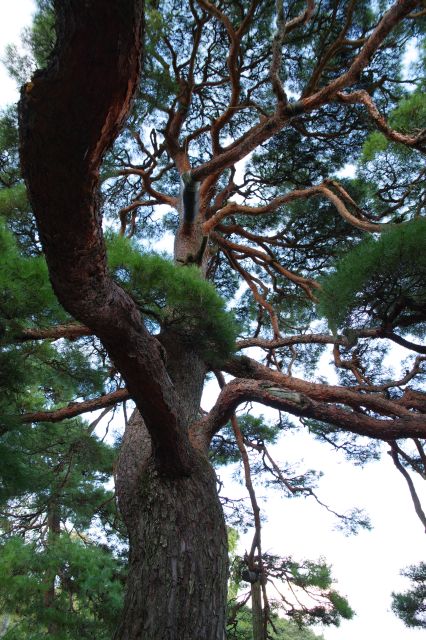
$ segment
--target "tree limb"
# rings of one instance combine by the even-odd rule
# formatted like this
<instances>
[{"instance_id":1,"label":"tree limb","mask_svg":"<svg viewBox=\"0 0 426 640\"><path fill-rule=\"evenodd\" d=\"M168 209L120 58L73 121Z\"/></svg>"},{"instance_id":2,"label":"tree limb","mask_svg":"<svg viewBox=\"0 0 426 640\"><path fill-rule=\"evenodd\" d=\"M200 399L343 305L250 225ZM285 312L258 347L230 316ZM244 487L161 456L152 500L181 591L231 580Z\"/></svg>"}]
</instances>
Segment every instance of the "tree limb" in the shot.
<instances>
[{"instance_id":1,"label":"tree limb","mask_svg":"<svg viewBox=\"0 0 426 640\"><path fill-rule=\"evenodd\" d=\"M426 422L424 416L408 411L399 417L387 419L371 417L365 413L354 411L341 406L342 402L333 404L333 393L326 402L327 386L323 385L323 399L318 401L313 399L305 393L296 391L289 387L280 386L263 381L236 378L227 384L221 392L216 403L207 417L198 423L196 428L204 433L204 437L210 440L217 431L229 421L232 415L239 405L248 401L260 403L291 414L296 416L316 419L346 431L373 438L387 441L392 438L418 437L422 438L426 437ZM349 399L348 406L354 403ZM363 404L360 396L359 405Z\"/></svg>"},{"instance_id":2,"label":"tree limb","mask_svg":"<svg viewBox=\"0 0 426 640\"><path fill-rule=\"evenodd\" d=\"M385 119L380 113L367 91L363 90L359 90L348 94L339 91L337 94L338 99L344 103L354 104L361 103L366 107L369 114L379 130L390 140L416 149L424 153L426 152L426 128L416 135L409 135L403 134L391 128L388 124Z\"/></svg>"},{"instance_id":3,"label":"tree limb","mask_svg":"<svg viewBox=\"0 0 426 640\"><path fill-rule=\"evenodd\" d=\"M400 449L395 442L389 442L391 448L389 453L393 461L395 466L405 479L407 483L412 501L417 515L424 527L426 533L426 515L423 510L421 504L420 500L417 493L412 479L406 468L402 464L399 458Z\"/></svg>"},{"instance_id":4,"label":"tree limb","mask_svg":"<svg viewBox=\"0 0 426 640\"><path fill-rule=\"evenodd\" d=\"M39 329L37 328L30 328L24 329L18 334L14 334L14 340L22 341L37 340L41 340L45 339L50 340L57 340L62 338L66 338L70 340L74 340L80 337L93 335L93 331L88 327L80 324L72 323L62 324L51 327Z\"/></svg>"},{"instance_id":5,"label":"tree limb","mask_svg":"<svg viewBox=\"0 0 426 640\"><path fill-rule=\"evenodd\" d=\"M311 95L305 97L297 102L298 107L296 111L291 103L278 109L271 115L253 127L211 159L193 170L193 179L201 181L209 175L219 170L221 171L233 165L246 156L257 147L287 126L295 115L310 112L334 100L337 93L357 82L361 72L369 63L374 54L394 27L402 20L419 4L418 0L397 0L384 15L350 65L347 71Z\"/></svg>"},{"instance_id":6,"label":"tree limb","mask_svg":"<svg viewBox=\"0 0 426 640\"><path fill-rule=\"evenodd\" d=\"M127 389L119 389L115 391L93 399L80 402L74 402L62 408L50 411L41 411L22 414L19 419L24 423L43 422L56 422L75 417L84 413L95 411L106 407L110 407L118 403L129 399L129 393Z\"/></svg>"},{"instance_id":7,"label":"tree limb","mask_svg":"<svg viewBox=\"0 0 426 640\"><path fill-rule=\"evenodd\" d=\"M23 88L19 105L21 162L54 290L61 303L74 317L87 326L100 338L113 362L123 376L130 394L142 415L153 440L155 456L166 472L187 473L190 466L190 447L186 432L180 423L179 399L166 370L157 341L150 336L133 299L109 277L99 207L99 168L104 154L117 135L129 111L139 79L142 46L143 0L89 0L83 4L66 0L56 3L58 41L49 68L36 73L32 81Z\"/></svg>"}]
</instances>

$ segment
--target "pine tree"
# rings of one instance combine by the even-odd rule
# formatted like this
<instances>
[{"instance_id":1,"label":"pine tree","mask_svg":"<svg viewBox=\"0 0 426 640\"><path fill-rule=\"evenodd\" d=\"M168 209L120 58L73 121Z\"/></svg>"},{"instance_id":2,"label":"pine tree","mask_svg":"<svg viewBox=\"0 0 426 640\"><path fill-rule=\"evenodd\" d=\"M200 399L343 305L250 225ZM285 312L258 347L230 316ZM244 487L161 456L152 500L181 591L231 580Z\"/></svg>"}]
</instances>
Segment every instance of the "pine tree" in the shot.
<instances>
[{"instance_id":1,"label":"pine tree","mask_svg":"<svg viewBox=\"0 0 426 640\"><path fill-rule=\"evenodd\" d=\"M315 495L314 474L294 479L271 457L267 442L298 427L347 451L349 457L365 460L378 455L377 441L386 441L396 467L407 480L418 515L423 517L408 469L424 475L425 397L420 385L424 379L425 265L421 250L424 234L424 55L408 80L403 76L402 52L412 38L424 43L425 14L419 1L369 3L346 0L271 2L146 2L140 0L63 2L42 1L33 28L26 35L27 55L9 49L8 68L23 85L19 110L19 142L14 110L4 112L1 125L1 320L2 502L4 506L5 570L11 587L0 591L21 635L35 619L41 636L109 635L118 615L122 566L119 552L91 546L90 527L98 516L108 530L113 502L104 484L113 466L119 507L130 542L126 598L114 639L222 640L226 621L227 534L211 460L241 459L252 510L253 544L239 572L249 578L257 639L265 638L268 620L274 620L265 582L274 578L314 592L319 601L313 606L281 605L293 620L335 623L352 613L346 601L333 591L328 565L267 556L262 549L260 515L252 477L261 470L292 495ZM104 410L132 399L137 409L128 418L118 457L79 416L99 408ZM406 371L393 374L383 366L384 356L395 342L407 351ZM329 344L332 350L339 383L328 385L317 372L317 362ZM281 418L274 426L238 408L249 401L279 410ZM220 388L215 405L207 414L199 408L206 377L213 374ZM173 258L157 254L156 241L174 237ZM85 568L105 575L106 593L93 584ZM338 178L348 161L359 167L355 178ZM349 527L369 525L362 513L345 518ZM25 533L25 518L35 512L37 525ZM23 588L30 594L26 607L18 608ZM23 576L21 567L31 561L31 570ZM67 532L70 525L82 542Z\"/></svg>"}]
</instances>

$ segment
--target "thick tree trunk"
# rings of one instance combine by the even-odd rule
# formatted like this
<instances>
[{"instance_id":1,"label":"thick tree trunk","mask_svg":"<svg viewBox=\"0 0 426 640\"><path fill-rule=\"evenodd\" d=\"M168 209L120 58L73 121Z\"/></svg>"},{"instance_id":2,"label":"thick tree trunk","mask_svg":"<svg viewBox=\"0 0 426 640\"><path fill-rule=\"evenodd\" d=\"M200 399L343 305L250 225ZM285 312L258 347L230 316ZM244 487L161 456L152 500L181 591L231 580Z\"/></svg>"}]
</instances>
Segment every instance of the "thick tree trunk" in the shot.
<instances>
[{"instance_id":1,"label":"thick tree trunk","mask_svg":"<svg viewBox=\"0 0 426 640\"><path fill-rule=\"evenodd\" d=\"M126 601L121 623L114 640L224 640L227 582L227 537L222 510L217 496L215 475L205 455L200 451L190 477L168 478L157 471L152 457L149 436L139 414L135 413L127 428L118 467L117 486L120 508L128 527L130 550Z\"/></svg>"},{"instance_id":2,"label":"thick tree trunk","mask_svg":"<svg viewBox=\"0 0 426 640\"><path fill-rule=\"evenodd\" d=\"M224 640L227 591L227 568L228 564L226 527L216 488L216 476L209 462L206 450L200 450L198 442L191 443L193 463L189 474L176 476L159 472L154 455L150 436L139 412L135 411L126 428L117 469L116 484L120 510L125 520L129 535L129 571L124 612L114 640ZM206 367L196 353L170 330L160 337L170 378L180 399L181 423L188 426L197 420Z\"/></svg>"},{"instance_id":3,"label":"thick tree trunk","mask_svg":"<svg viewBox=\"0 0 426 640\"><path fill-rule=\"evenodd\" d=\"M58 40L49 68L36 74L23 90L20 105L20 126L22 166L54 290L66 310L98 336L121 375L139 411L128 427L117 471L117 493L130 538L130 566L125 611L116 639L171 640L223 640L226 597L226 530L216 492L215 478L205 453L189 440L189 426L196 420L206 367L189 345L174 335L162 336L163 347L148 333L134 300L110 278L106 262L98 195L100 162L106 150L111 145L127 115L139 80L143 22L143 0L85 0L56 0ZM179 232L175 258L183 264L194 263L202 266L207 239L203 237L195 203L193 213Z\"/></svg>"}]
</instances>

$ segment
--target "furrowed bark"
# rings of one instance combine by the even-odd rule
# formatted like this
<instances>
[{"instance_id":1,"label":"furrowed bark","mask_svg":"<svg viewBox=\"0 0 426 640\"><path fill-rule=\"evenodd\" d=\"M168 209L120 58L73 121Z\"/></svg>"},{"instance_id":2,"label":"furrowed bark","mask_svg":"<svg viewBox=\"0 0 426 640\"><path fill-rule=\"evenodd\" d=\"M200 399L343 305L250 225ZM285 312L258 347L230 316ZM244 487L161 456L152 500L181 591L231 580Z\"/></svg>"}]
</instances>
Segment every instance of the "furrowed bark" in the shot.
<instances>
[{"instance_id":1,"label":"furrowed bark","mask_svg":"<svg viewBox=\"0 0 426 640\"><path fill-rule=\"evenodd\" d=\"M129 110L139 77L142 46L143 0L91 0L83 4L74 0L56 2L58 40L49 68L36 73L32 81L23 87L20 104L21 162L54 290L63 306L77 319L88 327L101 339L143 416L152 437L155 453L163 469L172 474L188 473L191 465L190 445L180 420L179 400L165 368L157 341L148 334L135 303L108 275L98 196L99 168L103 155L117 135Z\"/></svg>"},{"instance_id":2,"label":"furrowed bark","mask_svg":"<svg viewBox=\"0 0 426 640\"><path fill-rule=\"evenodd\" d=\"M202 453L198 454L191 476L172 479L161 477L152 462L149 437L140 416L135 415L128 425L118 467L117 488L120 508L129 531L129 571L124 612L114 640L224 640L227 581L227 547L226 530L220 503L217 497L215 475L206 456ZM144 453L135 458L137 451Z\"/></svg>"},{"instance_id":3,"label":"furrowed bark","mask_svg":"<svg viewBox=\"0 0 426 640\"><path fill-rule=\"evenodd\" d=\"M284 382L280 383L236 378L225 386L210 413L193 428L201 433L207 441L225 425L239 405L250 401L269 406L296 416L316 419L342 430L377 439L385 440L411 437L426 438L426 423L425 416L408 410L401 411L401 406L395 403L378 418L368 415L363 409L367 403L359 396L357 404L353 395L342 396L340 403L334 405L333 391L328 392L326 385L319 392L312 384L311 395L307 390L295 391L296 385L285 386Z\"/></svg>"},{"instance_id":4,"label":"furrowed bark","mask_svg":"<svg viewBox=\"0 0 426 640\"><path fill-rule=\"evenodd\" d=\"M195 436L192 441L195 461L189 477L170 478L158 473L152 455L151 438L139 413L135 412L127 426L117 467L116 485L119 506L129 532L129 570L124 612L114 640L224 640L227 585L227 534L222 511L216 489L216 478L207 456L207 448L202 447ZM182 418L186 424L193 422L198 413L206 366L192 350L181 343L173 333L165 333L160 339L167 354L168 370L181 398Z\"/></svg>"}]
</instances>

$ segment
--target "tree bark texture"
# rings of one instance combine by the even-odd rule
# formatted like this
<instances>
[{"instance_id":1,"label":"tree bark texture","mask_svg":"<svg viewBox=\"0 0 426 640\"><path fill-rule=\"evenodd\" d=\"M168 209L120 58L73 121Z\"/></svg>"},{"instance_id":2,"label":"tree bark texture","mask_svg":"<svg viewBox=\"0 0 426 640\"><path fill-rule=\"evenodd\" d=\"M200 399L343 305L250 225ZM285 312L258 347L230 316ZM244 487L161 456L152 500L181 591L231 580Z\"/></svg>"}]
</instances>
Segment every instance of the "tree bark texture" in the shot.
<instances>
[{"instance_id":1,"label":"tree bark texture","mask_svg":"<svg viewBox=\"0 0 426 640\"><path fill-rule=\"evenodd\" d=\"M252 613L252 624L253 640L265 640L265 633L262 600L261 585L260 580L258 580L251 584Z\"/></svg>"},{"instance_id":2,"label":"tree bark texture","mask_svg":"<svg viewBox=\"0 0 426 640\"><path fill-rule=\"evenodd\" d=\"M204 452L197 453L192 473L187 477L171 478L161 474L156 467L152 452L149 434L139 413L135 411L127 427L117 470L117 491L120 509L129 533L129 571L125 604L122 621L113 640L223 640L225 626L227 583L227 535L222 510L217 495L215 474Z\"/></svg>"},{"instance_id":3,"label":"tree bark texture","mask_svg":"<svg viewBox=\"0 0 426 640\"><path fill-rule=\"evenodd\" d=\"M191 455L188 440L180 422L179 399L165 369L157 340L150 335L132 298L112 280L108 273L99 198L99 168L104 154L117 135L130 109L133 95L138 85L142 46L143 0L89 0L84 3L72 0L57 3L57 21L58 41L48 69L38 71L23 89L19 106L21 157L22 168L54 290L64 308L100 338L143 416L152 437L156 456L164 468L176 474L188 472L191 466Z\"/></svg>"},{"instance_id":4,"label":"tree bark texture","mask_svg":"<svg viewBox=\"0 0 426 640\"><path fill-rule=\"evenodd\" d=\"M153 455L151 436L140 414L136 409L127 425L117 468L116 484L119 506L129 533L129 569L125 606L121 623L114 640L224 640L227 588L227 535L222 509L217 495L215 474L208 460L206 449L200 449L194 437L192 472L185 476L171 477L160 471ZM183 344L173 332L165 332L161 337L168 372L180 398L182 424L189 425L195 421L198 414L206 367L193 350Z\"/></svg>"}]
</instances>

